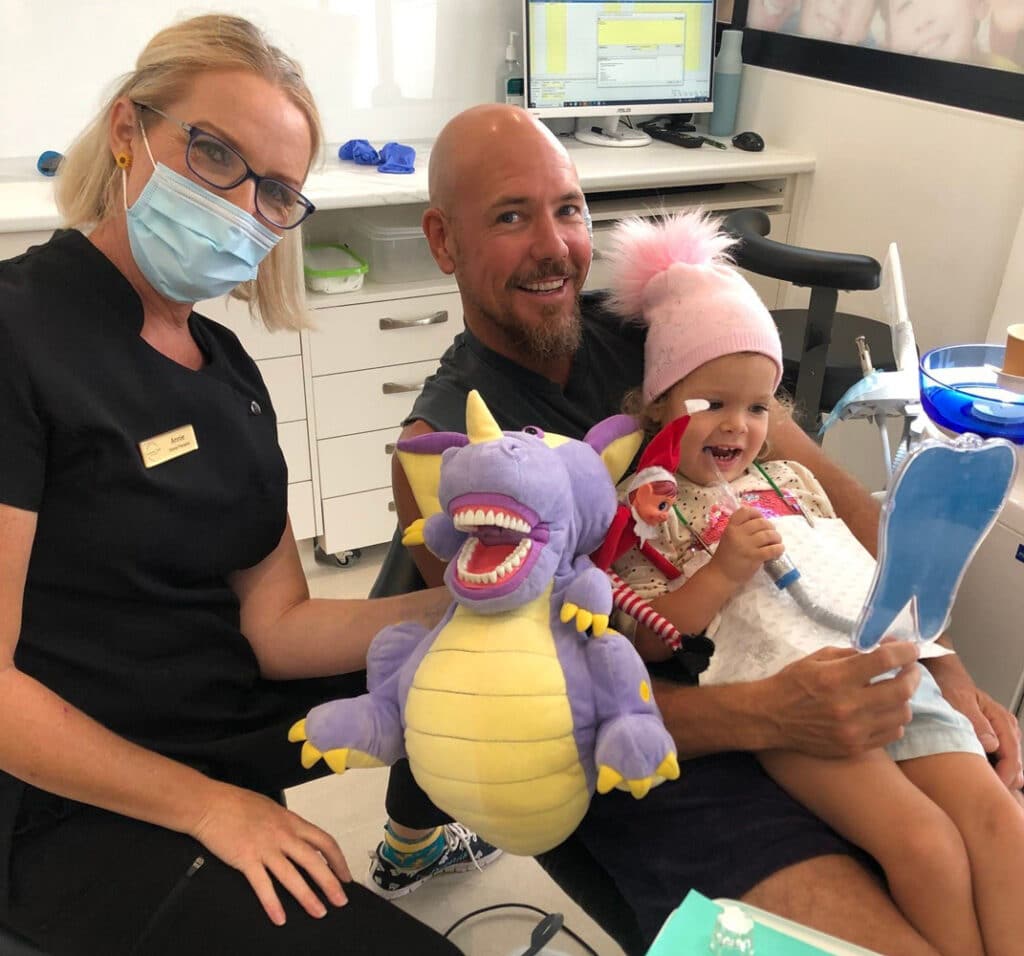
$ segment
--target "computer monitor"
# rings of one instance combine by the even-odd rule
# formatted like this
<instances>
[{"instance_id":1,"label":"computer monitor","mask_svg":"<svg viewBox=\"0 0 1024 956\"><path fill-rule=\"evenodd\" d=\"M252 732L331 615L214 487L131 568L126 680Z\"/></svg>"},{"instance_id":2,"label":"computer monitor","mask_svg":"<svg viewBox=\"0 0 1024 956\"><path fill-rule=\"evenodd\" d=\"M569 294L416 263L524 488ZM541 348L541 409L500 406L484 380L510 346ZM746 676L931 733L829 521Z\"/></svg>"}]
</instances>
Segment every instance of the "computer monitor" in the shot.
<instances>
[{"instance_id":1,"label":"computer monitor","mask_svg":"<svg viewBox=\"0 0 1024 956\"><path fill-rule=\"evenodd\" d=\"M619 122L624 116L711 112L716 0L636 0L630 3L607 0L524 0L524 84L527 110L541 118L576 117L576 139L601 146L643 146L651 141L648 135Z\"/></svg>"}]
</instances>

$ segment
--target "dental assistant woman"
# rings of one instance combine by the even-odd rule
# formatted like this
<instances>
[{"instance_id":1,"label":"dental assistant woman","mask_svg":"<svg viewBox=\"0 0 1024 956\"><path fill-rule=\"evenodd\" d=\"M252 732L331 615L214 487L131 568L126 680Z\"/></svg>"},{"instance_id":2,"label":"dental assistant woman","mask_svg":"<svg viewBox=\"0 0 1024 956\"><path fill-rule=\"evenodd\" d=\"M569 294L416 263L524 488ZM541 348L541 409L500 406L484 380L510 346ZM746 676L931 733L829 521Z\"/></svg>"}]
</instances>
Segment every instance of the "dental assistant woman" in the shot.
<instances>
[{"instance_id":1,"label":"dental assistant woman","mask_svg":"<svg viewBox=\"0 0 1024 956\"><path fill-rule=\"evenodd\" d=\"M286 468L277 443L274 410L257 368L231 332L192 311L192 303L240 289L270 327L298 327L303 317L296 227L314 210L300 190L320 145L319 117L299 67L244 19L204 15L156 34L110 101L68 152L56 183L67 231L0 267L0 894L0 922L53 954L239 953L454 953L451 944L354 883L335 840L279 803L280 790L308 778L286 736L290 723L320 700L363 691L366 648L380 626L403 619L437 620L446 601L440 592L375 602L310 600L286 512Z\"/></svg>"}]
</instances>

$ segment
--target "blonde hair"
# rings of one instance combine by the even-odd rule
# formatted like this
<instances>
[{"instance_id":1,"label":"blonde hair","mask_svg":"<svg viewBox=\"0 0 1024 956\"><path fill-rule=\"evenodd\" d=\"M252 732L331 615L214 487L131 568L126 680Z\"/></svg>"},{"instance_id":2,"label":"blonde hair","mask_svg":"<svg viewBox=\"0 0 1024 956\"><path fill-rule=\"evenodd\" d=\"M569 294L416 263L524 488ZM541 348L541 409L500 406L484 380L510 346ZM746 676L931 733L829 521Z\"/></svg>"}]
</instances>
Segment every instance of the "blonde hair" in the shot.
<instances>
[{"instance_id":1,"label":"blonde hair","mask_svg":"<svg viewBox=\"0 0 1024 956\"><path fill-rule=\"evenodd\" d=\"M118 169L109 146L110 115L116 101L122 97L159 107L184 95L199 74L216 70L241 69L253 72L284 91L305 116L309 126L312 146L310 164L319 156L323 137L319 114L299 64L271 43L260 29L243 18L212 13L189 19L156 33L139 56L134 71L124 76L102 109L72 144L60 165L55 186L56 202L66 226L76 228L97 225L118 209L120 195ZM302 277L301 241L297 230L289 230L260 266L256 280L239 285L230 295L247 302L252 316L258 316L269 330L304 328L308 323Z\"/></svg>"}]
</instances>

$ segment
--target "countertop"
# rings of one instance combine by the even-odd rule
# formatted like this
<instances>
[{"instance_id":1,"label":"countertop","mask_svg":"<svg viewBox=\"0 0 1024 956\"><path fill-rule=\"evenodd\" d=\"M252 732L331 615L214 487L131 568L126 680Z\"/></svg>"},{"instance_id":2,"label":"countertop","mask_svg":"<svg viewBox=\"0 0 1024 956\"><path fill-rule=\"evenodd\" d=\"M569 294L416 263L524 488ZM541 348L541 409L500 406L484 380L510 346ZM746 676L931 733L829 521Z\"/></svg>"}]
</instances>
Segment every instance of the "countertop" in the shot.
<instances>
[{"instance_id":1,"label":"countertop","mask_svg":"<svg viewBox=\"0 0 1024 956\"><path fill-rule=\"evenodd\" d=\"M815 163L814 155L770 147L759 153L741 151L730 146L723 151L706 145L698 149L686 149L658 141L641 148L616 148L589 146L566 136L562 138L579 171L582 187L588 192L680 186L765 179L813 171ZM425 202L427 198L427 169L432 141L408 141L417 151L415 172L407 175L381 174L375 168L337 160L337 145L328 147L327 158L311 172L303 192L322 210ZM60 224L52 193L53 181L36 173L33 159L0 160L0 233L53 229Z\"/></svg>"}]
</instances>

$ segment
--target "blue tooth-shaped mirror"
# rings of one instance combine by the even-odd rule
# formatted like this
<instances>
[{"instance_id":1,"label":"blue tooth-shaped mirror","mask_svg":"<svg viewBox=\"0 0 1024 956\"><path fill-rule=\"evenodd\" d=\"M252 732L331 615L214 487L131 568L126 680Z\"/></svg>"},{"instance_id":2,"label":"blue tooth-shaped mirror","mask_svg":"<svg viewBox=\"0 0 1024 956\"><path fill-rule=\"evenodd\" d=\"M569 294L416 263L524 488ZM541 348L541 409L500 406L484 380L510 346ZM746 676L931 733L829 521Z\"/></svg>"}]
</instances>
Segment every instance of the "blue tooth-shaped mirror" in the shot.
<instances>
[{"instance_id":1,"label":"blue tooth-shaped mirror","mask_svg":"<svg viewBox=\"0 0 1024 956\"><path fill-rule=\"evenodd\" d=\"M938 638L947 627L956 593L968 564L1002 508L1014 480L1016 465L1016 447L1003 439L983 440L967 433L953 442L926 441L908 455L891 485L882 512L879 535L879 558L874 580L853 635L853 646L862 651L872 650L891 630L898 616L909 607L916 641L926 642Z\"/></svg>"}]
</instances>

